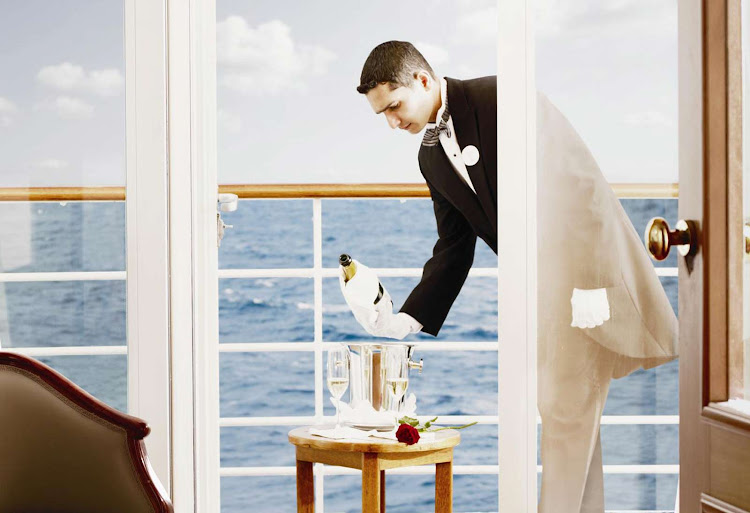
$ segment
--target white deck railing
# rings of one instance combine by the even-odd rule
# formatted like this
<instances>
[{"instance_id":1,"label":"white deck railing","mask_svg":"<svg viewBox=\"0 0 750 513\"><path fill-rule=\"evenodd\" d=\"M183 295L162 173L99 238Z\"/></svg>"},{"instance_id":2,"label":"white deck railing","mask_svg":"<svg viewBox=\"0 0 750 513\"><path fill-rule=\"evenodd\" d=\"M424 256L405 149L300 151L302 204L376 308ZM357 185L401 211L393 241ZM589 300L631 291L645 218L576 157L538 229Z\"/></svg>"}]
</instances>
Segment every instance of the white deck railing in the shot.
<instances>
[{"instance_id":1,"label":"white deck railing","mask_svg":"<svg viewBox=\"0 0 750 513\"><path fill-rule=\"evenodd\" d=\"M323 352L339 343L323 341L323 322L322 279L337 276L338 268L323 268L322 263L322 220L321 197L300 196L298 192L294 197L311 199L313 208L313 267L284 269L221 269L218 273L219 279L236 278L308 278L313 280L314 325L312 342L273 341L219 344L219 353L255 352L314 352L314 416L236 417L220 418L219 427L296 426L332 421L335 417L323 415L324 399ZM88 281L93 280L126 280L126 271L105 272L52 272L0 273L0 282ZM127 346L101 346L48 347L16 347L3 349L35 357L47 356L98 355L127 355ZM431 342L417 341L413 344L421 351L498 351L498 342L477 342L451 341ZM679 415L604 415L602 425L679 425ZM295 466L248 466L244 467L221 467L220 472L221 477L240 476L295 476ZM604 465L604 474L679 474L679 465L644 464L640 465ZM676 197L676 186L669 184L664 186L620 186L620 197ZM356 475L356 470L315 464L316 488L316 507L323 511L323 489L325 476ZM498 425L498 415L446 415L440 417L441 424L458 425L476 421L485 425ZM457 465L453 467L455 475L497 475L500 465ZM384 277L421 277L422 268L375 268L377 274ZM394 474L425 475L434 473L429 467L414 467L388 471ZM473 268L468 275L477 277L497 278L498 268ZM655 272L660 277L677 277L677 267L656 267ZM346 190L338 188L332 197L346 198ZM257 196L279 198L285 196L277 191L271 196ZM231 192L233 186L224 186L222 192ZM249 197L246 189L240 197ZM388 197L386 191L377 197ZM368 197L359 193L356 197Z\"/></svg>"}]
</instances>

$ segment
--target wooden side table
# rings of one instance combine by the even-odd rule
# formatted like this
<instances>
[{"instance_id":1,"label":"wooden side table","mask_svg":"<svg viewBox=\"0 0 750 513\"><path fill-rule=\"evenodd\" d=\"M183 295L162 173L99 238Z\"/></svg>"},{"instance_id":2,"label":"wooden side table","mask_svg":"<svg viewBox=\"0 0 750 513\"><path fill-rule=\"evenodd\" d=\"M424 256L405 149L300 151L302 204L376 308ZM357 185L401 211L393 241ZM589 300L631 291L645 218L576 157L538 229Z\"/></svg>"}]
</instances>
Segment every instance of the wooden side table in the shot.
<instances>
[{"instance_id":1,"label":"wooden side table","mask_svg":"<svg viewBox=\"0 0 750 513\"><path fill-rule=\"evenodd\" d=\"M309 434L310 427L302 427L290 431L288 437L290 442L296 446L297 490L298 513L314 513L314 496L313 463L321 463L358 469L362 471L362 513L385 513L385 470L410 466L436 464L435 513L452 513L452 472L453 448L460 443L460 435L458 431L450 430L436 432L434 440L427 442L422 441L410 446L391 440L373 438L354 441L328 439Z\"/></svg>"}]
</instances>

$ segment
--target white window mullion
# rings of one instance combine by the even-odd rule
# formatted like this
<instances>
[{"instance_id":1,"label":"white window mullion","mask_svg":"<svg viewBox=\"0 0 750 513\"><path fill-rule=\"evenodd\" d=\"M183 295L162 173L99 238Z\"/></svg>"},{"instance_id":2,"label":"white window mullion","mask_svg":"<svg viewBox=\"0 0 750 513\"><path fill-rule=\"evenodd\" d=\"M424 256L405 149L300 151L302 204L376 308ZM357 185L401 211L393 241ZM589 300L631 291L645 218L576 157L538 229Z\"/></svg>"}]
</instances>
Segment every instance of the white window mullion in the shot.
<instances>
[{"instance_id":1,"label":"white window mullion","mask_svg":"<svg viewBox=\"0 0 750 513\"><path fill-rule=\"evenodd\" d=\"M194 374L193 365L193 268L192 209L191 116L192 112L190 4L177 0L167 0L168 72L168 121L169 175L169 235L170 307L171 409L172 499L175 511L195 511L195 452L194 421L195 415L193 391Z\"/></svg>"},{"instance_id":2,"label":"white window mullion","mask_svg":"<svg viewBox=\"0 0 750 513\"><path fill-rule=\"evenodd\" d=\"M322 288L322 208L320 199L313 199L313 269L314 291L314 340L313 345L314 349L315 383L314 389L315 415L319 418L323 416L323 361L322 357L323 345L323 311Z\"/></svg>"},{"instance_id":3,"label":"white window mullion","mask_svg":"<svg viewBox=\"0 0 750 513\"><path fill-rule=\"evenodd\" d=\"M170 488L169 421L169 330L167 224L167 198L165 12L165 2L146 0L125 0L127 182L126 186L127 256L128 411L148 422L152 430L145 440L151 463L165 488Z\"/></svg>"},{"instance_id":4,"label":"white window mullion","mask_svg":"<svg viewBox=\"0 0 750 513\"><path fill-rule=\"evenodd\" d=\"M193 386L194 408L194 462L195 512L200 513L214 513L220 511L219 347L218 296L218 259L216 214L218 187L217 176L216 33L216 0L190 0L191 96L191 163L192 199L193 313L193 358L194 380Z\"/></svg>"},{"instance_id":5,"label":"white window mullion","mask_svg":"<svg viewBox=\"0 0 750 513\"><path fill-rule=\"evenodd\" d=\"M314 299L314 390L315 412L316 421L323 418L323 393L324 389L323 382L323 317L322 280L323 276L322 261L322 208L321 199L315 198L313 202L313 253ZM316 462L314 466L315 476L315 507L319 512L324 512L324 478L323 465Z\"/></svg>"},{"instance_id":6,"label":"white window mullion","mask_svg":"<svg viewBox=\"0 0 750 513\"><path fill-rule=\"evenodd\" d=\"M499 43L498 48L498 149L498 232L499 352L498 363L499 460L501 467L499 478L499 511L536 512L536 296L536 173L535 150L535 106L533 2L498 2Z\"/></svg>"}]
</instances>

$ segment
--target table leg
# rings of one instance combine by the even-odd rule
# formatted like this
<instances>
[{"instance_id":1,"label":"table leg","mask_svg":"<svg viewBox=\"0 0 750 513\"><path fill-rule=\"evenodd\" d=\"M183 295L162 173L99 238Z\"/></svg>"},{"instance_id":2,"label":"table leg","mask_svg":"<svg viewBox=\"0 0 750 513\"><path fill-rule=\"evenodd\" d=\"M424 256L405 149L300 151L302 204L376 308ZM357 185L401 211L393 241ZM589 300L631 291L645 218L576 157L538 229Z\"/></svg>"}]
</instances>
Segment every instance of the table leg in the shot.
<instances>
[{"instance_id":1,"label":"table leg","mask_svg":"<svg viewBox=\"0 0 750 513\"><path fill-rule=\"evenodd\" d=\"M378 461L378 457L376 453L363 453L362 458L362 513L379 513L381 500L380 489L381 478Z\"/></svg>"},{"instance_id":2,"label":"table leg","mask_svg":"<svg viewBox=\"0 0 750 513\"><path fill-rule=\"evenodd\" d=\"M386 513L386 503L385 499L386 487L386 477L385 470L381 470L380 473L380 513Z\"/></svg>"},{"instance_id":3,"label":"table leg","mask_svg":"<svg viewBox=\"0 0 750 513\"><path fill-rule=\"evenodd\" d=\"M436 464L435 499L435 513L452 513L452 490L453 486L452 461L448 462Z\"/></svg>"},{"instance_id":4,"label":"table leg","mask_svg":"<svg viewBox=\"0 0 750 513\"><path fill-rule=\"evenodd\" d=\"M298 513L314 513L314 493L313 462L301 461L297 460L296 464L297 504L297 509Z\"/></svg>"}]
</instances>

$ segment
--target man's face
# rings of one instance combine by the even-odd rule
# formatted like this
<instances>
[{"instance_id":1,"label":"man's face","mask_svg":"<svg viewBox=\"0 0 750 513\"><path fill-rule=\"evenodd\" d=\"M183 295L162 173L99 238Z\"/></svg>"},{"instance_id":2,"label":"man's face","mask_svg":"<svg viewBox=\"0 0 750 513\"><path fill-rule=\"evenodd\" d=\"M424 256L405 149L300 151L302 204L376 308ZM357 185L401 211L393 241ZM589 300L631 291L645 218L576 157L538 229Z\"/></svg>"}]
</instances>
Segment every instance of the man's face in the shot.
<instances>
[{"instance_id":1,"label":"man's face","mask_svg":"<svg viewBox=\"0 0 750 513\"><path fill-rule=\"evenodd\" d=\"M434 121L434 114L437 110L435 103L434 88L436 84L428 75L420 73L413 81L410 87L400 86L392 90L390 84L382 83L365 94L375 114L384 114L390 127L405 130L413 134L418 134L430 120Z\"/></svg>"}]
</instances>

